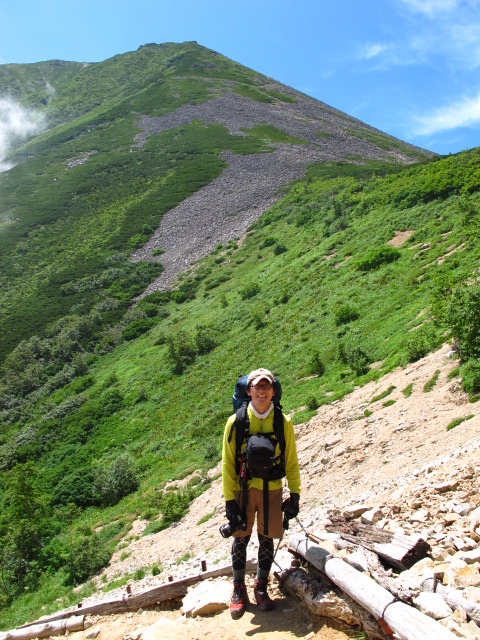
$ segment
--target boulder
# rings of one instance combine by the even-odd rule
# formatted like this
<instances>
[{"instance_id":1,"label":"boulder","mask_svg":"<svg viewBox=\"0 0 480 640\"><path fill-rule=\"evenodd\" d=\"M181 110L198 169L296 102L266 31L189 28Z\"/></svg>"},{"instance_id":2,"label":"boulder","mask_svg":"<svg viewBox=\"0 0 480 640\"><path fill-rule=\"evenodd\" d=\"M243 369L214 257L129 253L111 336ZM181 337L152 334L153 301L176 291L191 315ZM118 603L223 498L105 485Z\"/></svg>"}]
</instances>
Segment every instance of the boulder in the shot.
<instances>
[{"instance_id":1,"label":"boulder","mask_svg":"<svg viewBox=\"0 0 480 640\"><path fill-rule=\"evenodd\" d=\"M232 589L231 583L224 580L212 582L208 581L201 583L190 589L182 601L183 605L183 611L186 617L194 617L200 615L208 615L227 608Z\"/></svg>"},{"instance_id":2,"label":"boulder","mask_svg":"<svg viewBox=\"0 0 480 640\"><path fill-rule=\"evenodd\" d=\"M436 593L421 592L413 601L416 607L423 613L436 620L448 617L453 613L451 608L446 603L440 594Z\"/></svg>"}]
</instances>

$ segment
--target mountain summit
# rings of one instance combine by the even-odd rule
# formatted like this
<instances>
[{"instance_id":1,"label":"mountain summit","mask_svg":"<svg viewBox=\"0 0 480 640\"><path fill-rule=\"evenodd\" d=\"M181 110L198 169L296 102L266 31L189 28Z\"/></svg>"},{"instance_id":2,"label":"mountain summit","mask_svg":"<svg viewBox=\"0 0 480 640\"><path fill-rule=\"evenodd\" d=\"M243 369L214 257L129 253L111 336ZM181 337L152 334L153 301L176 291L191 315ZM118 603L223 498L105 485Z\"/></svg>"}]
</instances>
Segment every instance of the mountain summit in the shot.
<instances>
[{"instance_id":1,"label":"mountain summit","mask_svg":"<svg viewBox=\"0 0 480 640\"><path fill-rule=\"evenodd\" d=\"M309 164L332 162L408 164L433 155L387 135L326 105L190 41L182 44L151 44L97 64L53 61L29 65L5 65L0 67L0 95L16 101L24 108L43 115L44 129L25 145L20 137L13 138L7 161L12 170L0 175L0 248L2 273L7 276L0 297L2 307L0 353L7 353L22 338L44 333L46 326L80 305L90 309L99 299L100 281L112 285L112 263L130 261L123 251L150 265L137 280L136 295L171 286L180 272L223 242L238 237L280 197L282 187L303 176ZM41 313L32 312L41 304Z\"/></svg>"}]
</instances>

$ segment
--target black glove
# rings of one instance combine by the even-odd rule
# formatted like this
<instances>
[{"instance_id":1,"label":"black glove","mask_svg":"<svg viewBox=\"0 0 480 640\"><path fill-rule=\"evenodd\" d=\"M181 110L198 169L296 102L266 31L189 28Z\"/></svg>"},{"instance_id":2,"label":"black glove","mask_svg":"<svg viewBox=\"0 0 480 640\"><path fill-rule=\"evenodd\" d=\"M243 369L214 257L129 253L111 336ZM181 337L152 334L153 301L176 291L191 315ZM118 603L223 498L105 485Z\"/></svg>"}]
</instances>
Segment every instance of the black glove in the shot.
<instances>
[{"instance_id":1,"label":"black glove","mask_svg":"<svg viewBox=\"0 0 480 640\"><path fill-rule=\"evenodd\" d=\"M290 493L290 497L283 501L282 506L282 511L284 512L287 519L292 519L298 516L299 510L299 502L300 496L296 493Z\"/></svg>"},{"instance_id":2,"label":"black glove","mask_svg":"<svg viewBox=\"0 0 480 640\"><path fill-rule=\"evenodd\" d=\"M237 519L240 512L239 507L234 499L226 501L225 510L227 519L230 523L234 523Z\"/></svg>"}]
</instances>

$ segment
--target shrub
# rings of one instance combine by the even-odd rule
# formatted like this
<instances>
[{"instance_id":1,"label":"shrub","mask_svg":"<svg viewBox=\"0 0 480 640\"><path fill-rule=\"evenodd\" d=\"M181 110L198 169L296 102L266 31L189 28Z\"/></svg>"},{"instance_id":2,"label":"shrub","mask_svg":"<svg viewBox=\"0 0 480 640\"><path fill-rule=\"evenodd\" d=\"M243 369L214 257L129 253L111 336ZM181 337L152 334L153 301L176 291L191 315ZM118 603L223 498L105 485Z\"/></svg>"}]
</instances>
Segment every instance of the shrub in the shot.
<instances>
[{"instance_id":1,"label":"shrub","mask_svg":"<svg viewBox=\"0 0 480 640\"><path fill-rule=\"evenodd\" d=\"M460 372L462 379L462 387L470 396L480 393L480 362L477 360L468 360L461 368Z\"/></svg>"},{"instance_id":2,"label":"shrub","mask_svg":"<svg viewBox=\"0 0 480 640\"><path fill-rule=\"evenodd\" d=\"M114 462L105 468L101 468L98 472L95 480L94 491L102 505L109 506L113 505L118 502L125 496L137 490L139 485L134 461L128 454L122 454Z\"/></svg>"},{"instance_id":3,"label":"shrub","mask_svg":"<svg viewBox=\"0 0 480 640\"><path fill-rule=\"evenodd\" d=\"M369 365L372 361L371 358L363 348L355 341L348 344L340 343L338 349L338 356L340 361L350 366L357 376L363 375L369 371Z\"/></svg>"},{"instance_id":4,"label":"shrub","mask_svg":"<svg viewBox=\"0 0 480 640\"><path fill-rule=\"evenodd\" d=\"M163 494L160 504L160 508L162 513L162 519L161 523L164 528L169 526L173 523L179 521L186 513L190 504L193 495L191 491L176 491Z\"/></svg>"},{"instance_id":5,"label":"shrub","mask_svg":"<svg viewBox=\"0 0 480 640\"><path fill-rule=\"evenodd\" d=\"M145 333L155 324L153 318L138 318L132 321L123 331L122 334L123 339L129 341L133 340Z\"/></svg>"},{"instance_id":6,"label":"shrub","mask_svg":"<svg viewBox=\"0 0 480 640\"><path fill-rule=\"evenodd\" d=\"M200 355L206 354L212 351L217 345L217 341L213 335L213 328L203 325L197 325L194 339L197 353Z\"/></svg>"},{"instance_id":7,"label":"shrub","mask_svg":"<svg viewBox=\"0 0 480 640\"><path fill-rule=\"evenodd\" d=\"M173 364L174 373L179 375L182 374L186 367L194 362L197 354L196 348L191 339L184 331L179 331L175 336L169 335L166 340L168 348L168 355Z\"/></svg>"},{"instance_id":8,"label":"shrub","mask_svg":"<svg viewBox=\"0 0 480 640\"><path fill-rule=\"evenodd\" d=\"M242 300L246 300L251 298L257 295L260 291L260 286L256 283L252 283L245 285L239 292L240 296Z\"/></svg>"},{"instance_id":9,"label":"shrub","mask_svg":"<svg viewBox=\"0 0 480 640\"><path fill-rule=\"evenodd\" d=\"M376 269L385 264L398 260L401 256L401 252L396 248L386 245L368 251L363 258L357 261L356 268L361 271L368 271Z\"/></svg>"},{"instance_id":10,"label":"shrub","mask_svg":"<svg viewBox=\"0 0 480 640\"><path fill-rule=\"evenodd\" d=\"M348 304L344 304L335 311L335 322L336 326L340 326L356 320L361 316L357 309Z\"/></svg>"},{"instance_id":11,"label":"shrub","mask_svg":"<svg viewBox=\"0 0 480 640\"><path fill-rule=\"evenodd\" d=\"M451 294L446 304L444 311L444 320L459 349L461 360L464 362L471 358L480 358L480 284L476 283L472 285L463 284L454 289Z\"/></svg>"},{"instance_id":12,"label":"shrub","mask_svg":"<svg viewBox=\"0 0 480 640\"><path fill-rule=\"evenodd\" d=\"M282 243L278 242L274 245L273 253L274 251L274 255L279 255L286 252L288 250L286 246Z\"/></svg>"},{"instance_id":13,"label":"shrub","mask_svg":"<svg viewBox=\"0 0 480 640\"><path fill-rule=\"evenodd\" d=\"M306 402L307 407L310 411L314 411L319 407L319 403L316 397L312 395L313 396L308 397L307 401Z\"/></svg>"},{"instance_id":14,"label":"shrub","mask_svg":"<svg viewBox=\"0 0 480 640\"><path fill-rule=\"evenodd\" d=\"M110 552L107 545L101 541L99 536L92 535L75 543L68 554L66 563L67 575L66 583L73 585L86 581L106 566L107 566L110 560Z\"/></svg>"},{"instance_id":15,"label":"shrub","mask_svg":"<svg viewBox=\"0 0 480 640\"><path fill-rule=\"evenodd\" d=\"M429 353L434 350L437 345L437 339L433 328L431 325L427 325L409 334L404 341L403 348L407 362L415 362L424 357Z\"/></svg>"},{"instance_id":16,"label":"shrub","mask_svg":"<svg viewBox=\"0 0 480 640\"><path fill-rule=\"evenodd\" d=\"M308 368L310 372L315 374L320 377L324 374L325 370L325 366L318 351L316 349L312 354L309 360L308 364Z\"/></svg>"}]
</instances>

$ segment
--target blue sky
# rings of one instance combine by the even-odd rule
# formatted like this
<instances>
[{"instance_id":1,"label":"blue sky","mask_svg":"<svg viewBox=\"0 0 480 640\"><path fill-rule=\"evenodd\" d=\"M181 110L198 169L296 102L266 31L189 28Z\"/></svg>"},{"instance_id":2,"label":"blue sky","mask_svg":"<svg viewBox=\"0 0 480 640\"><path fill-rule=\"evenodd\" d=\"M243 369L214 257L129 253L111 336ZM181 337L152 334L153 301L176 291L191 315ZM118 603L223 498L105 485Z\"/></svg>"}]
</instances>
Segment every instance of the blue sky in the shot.
<instances>
[{"instance_id":1,"label":"blue sky","mask_svg":"<svg viewBox=\"0 0 480 640\"><path fill-rule=\"evenodd\" d=\"M480 145L480 0L321 0L246 0L236 3L225 0L21 0L0 0L0 64L37 62L52 59L95 62L135 49L146 43L195 41L245 65L308 94L398 138L445 155Z\"/></svg>"}]
</instances>

